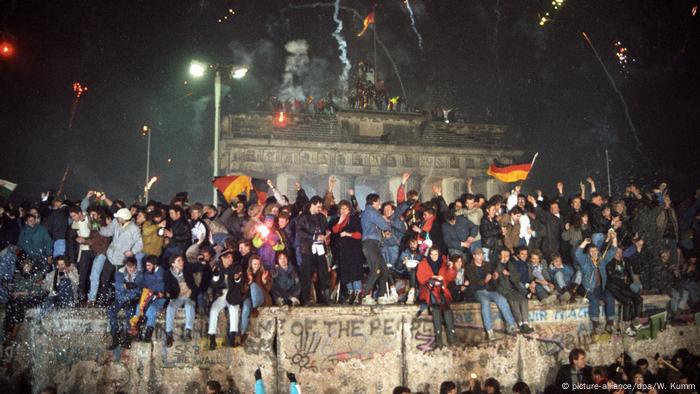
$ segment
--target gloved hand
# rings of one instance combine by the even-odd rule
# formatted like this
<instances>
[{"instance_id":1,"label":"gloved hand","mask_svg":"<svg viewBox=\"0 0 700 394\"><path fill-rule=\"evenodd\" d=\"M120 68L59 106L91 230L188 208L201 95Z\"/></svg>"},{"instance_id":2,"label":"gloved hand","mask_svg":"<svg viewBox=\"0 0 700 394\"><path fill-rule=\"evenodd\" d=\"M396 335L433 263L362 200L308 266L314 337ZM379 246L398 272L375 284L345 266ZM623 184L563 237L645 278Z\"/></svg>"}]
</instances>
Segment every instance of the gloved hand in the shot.
<instances>
[{"instance_id":1,"label":"gloved hand","mask_svg":"<svg viewBox=\"0 0 700 394\"><path fill-rule=\"evenodd\" d=\"M257 382L257 380L262 380L262 376L260 368L256 368L254 375Z\"/></svg>"},{"instance_id":2,"label":"gloved hand","mask_svg":"<svg viewBox=\"0 0 700 394\"><path fill-rule=\"evenodd\" d=\"M292 383L297 383L297 380L295 374L290 372L287 372L287 377L291 384Z\"/></svg>"}]
</instances>

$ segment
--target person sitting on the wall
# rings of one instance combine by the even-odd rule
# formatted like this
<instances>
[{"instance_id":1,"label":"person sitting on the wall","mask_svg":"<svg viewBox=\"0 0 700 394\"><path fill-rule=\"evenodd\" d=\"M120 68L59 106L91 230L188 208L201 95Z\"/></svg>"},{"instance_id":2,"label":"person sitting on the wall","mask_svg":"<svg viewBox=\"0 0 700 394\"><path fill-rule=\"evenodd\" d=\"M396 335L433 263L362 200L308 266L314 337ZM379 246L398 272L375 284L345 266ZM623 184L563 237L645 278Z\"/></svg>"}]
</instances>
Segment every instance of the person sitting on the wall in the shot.
<instances>
[{"instance_id":1,"label":"person sitting on the wall","mask_svg":"<svg viewBox=\"0 0 700 394\"><path fill-rule=\"evenodd\" d=\"M448 261L440 253L440 249L436 246L432 246L429 250L428 256L421 261L417 268L417 279L420 286L420 290L419 297L421 301L428 305L433 321L437 346L443 347L442 332L443 321L446 329L448 346L454 344L456 340L454 334L455 334L453 313L450 307L452 297L447 285L454 280L457 272L454 268L454 261L462 257L458 255Z\"/></svg>"}]
</instances>

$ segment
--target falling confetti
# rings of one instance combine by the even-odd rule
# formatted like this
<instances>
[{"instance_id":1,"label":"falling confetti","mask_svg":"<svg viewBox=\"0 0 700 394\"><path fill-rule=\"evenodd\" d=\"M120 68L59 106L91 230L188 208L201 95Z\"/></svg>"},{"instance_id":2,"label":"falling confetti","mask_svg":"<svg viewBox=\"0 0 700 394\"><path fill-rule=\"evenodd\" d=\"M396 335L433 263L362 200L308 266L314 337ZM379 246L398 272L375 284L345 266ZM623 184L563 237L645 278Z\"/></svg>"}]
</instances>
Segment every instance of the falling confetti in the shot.
<instances>
[{"instance_id":1,"label":"falling confetti","mask_svg":"<svg viewBox=\"0 0 700 394\"><path fill-rule=\"evenodd\" d=\"M74 94L74 98L71 107L68 125L69 129L72 129L75 115L81 98L82 94L88 90L87 86L83 86L80 82L73 82L72 87Z\"/></svg>"},{"instance_id":2,"label":"falling confetti","mask_svg":"<svg viewBox=\"0 0 700 394\"><path fill-rule=\"evenodd\" d=\"M411 26L418 39L418 45L421 50L423 50L423 39L417 28L413 11L411 7L410 2L409 0L404 0L404 2L408 10L411 22Z\"/></svg>"}]
</instances>

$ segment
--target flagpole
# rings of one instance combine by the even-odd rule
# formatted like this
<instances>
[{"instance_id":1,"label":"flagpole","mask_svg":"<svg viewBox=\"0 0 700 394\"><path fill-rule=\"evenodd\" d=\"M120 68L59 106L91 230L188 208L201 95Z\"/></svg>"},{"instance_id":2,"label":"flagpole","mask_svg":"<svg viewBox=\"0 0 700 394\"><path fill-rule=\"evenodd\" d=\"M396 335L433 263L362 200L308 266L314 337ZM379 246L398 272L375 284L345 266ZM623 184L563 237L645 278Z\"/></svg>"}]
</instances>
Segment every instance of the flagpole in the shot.
<instances>
[{"instance_id":1,"label":"flagpole","mask_svg":"<svg viewBox=\"0 0 700 394\"><path fill-rule=\"evenodd\" d=\"M373 82L376 88L378 76L377 52L377 26L376 9L377 8L373 7L374 20L373 27L373 41L374 63L374 80Z\"/></svg>"},{"instance_id":2,"label":"flagpole","mask_svg":"<svg viewBox=\"0 0 700 394\"><path fill-rule=\"evenodd\" d=\"M610 169L609 163L610 163L608 152L607 148L605 151L606 161L606 167L607 177L608 189L609 191L608 196L612 197L611 188Z\"/></svg>"},{"instance_id":3,"label":"flagpole","mask_svg":"<svg viewBox=\"0 0 700 394\"><path fill-rule=\"evenodd\" d=\"M529 171L528 172L528 176L529 178L529 174L534 166L537 156L538 158L539 152L536 152L531 162L531 166ZM527 178L521 181L519 186L522 188L522 186Z\"/></svg>"}]
</instances>

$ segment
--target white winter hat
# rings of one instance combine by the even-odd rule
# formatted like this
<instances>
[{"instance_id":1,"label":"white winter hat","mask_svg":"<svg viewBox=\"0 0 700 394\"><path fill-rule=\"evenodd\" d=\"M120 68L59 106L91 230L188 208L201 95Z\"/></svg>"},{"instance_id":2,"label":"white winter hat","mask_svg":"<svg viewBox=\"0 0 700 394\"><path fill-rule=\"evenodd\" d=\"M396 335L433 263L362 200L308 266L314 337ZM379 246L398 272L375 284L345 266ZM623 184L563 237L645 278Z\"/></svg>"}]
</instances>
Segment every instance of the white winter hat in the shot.
<instances>
[{"instance_id":1,"label":"white winter hat","mask_svg":"<svg viewBox=\"0 0 700 394\"><path fill-rule=\"evenodd\" d=\"M132 219L132 215L129 209L125 208L120 208L114 215L115 218L120 218L126 221L128 221Z\"/></svg>"}]
</instances>

